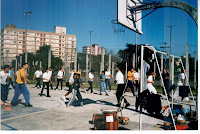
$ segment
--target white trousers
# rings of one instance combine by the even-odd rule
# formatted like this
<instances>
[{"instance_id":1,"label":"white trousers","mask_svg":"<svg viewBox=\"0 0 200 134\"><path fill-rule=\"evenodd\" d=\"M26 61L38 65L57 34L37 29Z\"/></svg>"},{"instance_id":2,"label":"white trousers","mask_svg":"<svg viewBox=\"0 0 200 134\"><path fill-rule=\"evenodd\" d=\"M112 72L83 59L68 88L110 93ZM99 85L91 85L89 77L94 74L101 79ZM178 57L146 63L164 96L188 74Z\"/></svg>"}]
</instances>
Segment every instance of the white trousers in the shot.
<instances>
[{"instance_id":1,"label":"white trousers","mask_svg":"<svg viewBox=\"0 0 200 134\"><path fill-rule=\"evenodd\" d=\"M176 91L174 93L174 99L176 99L179 95L179 86L183 86L183 83L182 82L178 82L177 85Z\"/></svg>"},{"instance_id":2,"label":"white trousers","mask_svg":"<svg viewBox=\"0 0 200 134\"><path fill-rule=\"evenodd\" d=\"M157 91L151 83L148 83L146 86L150 93L158 94L157 93Z\"/></svg>"}]
</instances>

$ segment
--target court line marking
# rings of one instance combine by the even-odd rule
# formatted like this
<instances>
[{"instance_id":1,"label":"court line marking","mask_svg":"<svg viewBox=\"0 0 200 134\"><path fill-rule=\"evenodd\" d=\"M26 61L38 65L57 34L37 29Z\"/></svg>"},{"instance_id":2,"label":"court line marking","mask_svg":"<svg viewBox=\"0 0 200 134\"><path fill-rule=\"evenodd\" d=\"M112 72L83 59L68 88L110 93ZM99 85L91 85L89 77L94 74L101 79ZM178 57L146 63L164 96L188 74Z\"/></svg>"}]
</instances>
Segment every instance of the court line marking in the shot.
<instances>
[{"instance_id":1,"label":"court line marking","mask_svg":"<svg viewBox=\"0 0 200 134\"><path fill-rule=\"evenodd\" d=\"M2 123L1 124L9 128L11 129L9 130L19 130L17 129L12 127L6 124ZM1 130L2 130L2 129L1 128Z\"/></svg>"}]
</instances>

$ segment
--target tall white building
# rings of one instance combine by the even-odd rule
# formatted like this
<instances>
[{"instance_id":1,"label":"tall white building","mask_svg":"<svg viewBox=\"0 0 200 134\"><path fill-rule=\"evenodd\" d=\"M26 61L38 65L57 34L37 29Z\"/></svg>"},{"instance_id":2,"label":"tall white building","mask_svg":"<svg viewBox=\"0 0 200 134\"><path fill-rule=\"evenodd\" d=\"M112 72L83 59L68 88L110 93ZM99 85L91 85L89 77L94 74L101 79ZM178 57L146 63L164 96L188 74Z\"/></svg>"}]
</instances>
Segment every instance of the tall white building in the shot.
<instances>
[{"instance_id":1,"label":"tall white building","mask_svg":"<svg viewBox=\"0 0 200 134\"><path fill-rule=\"evenodd\" d=\"M98 47L98 44L94 44L90 47L91 46L84 46L83 49L83 53L85 53L90 54L90 50L91 48L91 55L95 55L95 56L103 54L102 53L102 49L103 50L105 55L106 49L102 47Z\"/></svg>"},{"instance_id":2,"label":"tall white building","mask_svg":"<svg viewBox=\"0 0 200 134\"><path fill-rule=\"evenodd\" d=\"M8 25L2 29L1 34L1 44L2 52L1 50L2 57L2 61L3 65L5 65L6 59L6 51L8 51L8 64L11 64L12 60L15 60L16 56L20 55L18 54L22 54L27 50L28 52L32 52L34 53L38 50L40 46L46 45L50 45L53 55L60 58L65 62L66 62L66 55L68 55L68 63L74 62L75 53L76 49L76 35L66 34L66 27L55 26L54 28L54 32L45 32L41 31L27 30L27 46L26 43L26 30L24 29L17 29L15 25L10 24Z\"/></svg>"}]
</instances>

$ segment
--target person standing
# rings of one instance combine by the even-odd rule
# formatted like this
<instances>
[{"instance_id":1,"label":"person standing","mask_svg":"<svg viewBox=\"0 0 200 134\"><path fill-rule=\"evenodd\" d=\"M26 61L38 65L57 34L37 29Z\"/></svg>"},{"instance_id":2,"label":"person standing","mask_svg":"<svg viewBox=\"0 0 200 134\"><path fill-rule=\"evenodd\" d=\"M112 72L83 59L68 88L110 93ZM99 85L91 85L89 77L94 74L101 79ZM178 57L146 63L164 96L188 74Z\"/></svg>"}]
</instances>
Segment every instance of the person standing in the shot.
<instances>
[{"instance_id":1,"label":"person standing","mask_svg":"<svg viewBox=\"0 0 200 134\"><path fill-rule=\"evenodd\" d=\"M85 91L88 92L91 88L91 92L93 95L93 86L94 78L93 71L90 71L89 74L89 78L88 82L89 84L89 88Z\"/></svg>"},{"instance_id":2,"label":"person standing","mask_svg":"<svg viewBox=\"0 0 200 134\"><path fill-rule=\"evenodd\" d=\"M154 73L153 71L149 77L148 76L146 88L148 89L150 93L158 94L157 93L157 92L154 86L153 87L154 80L153 82L153 77L157 76L156 75L155 71Z\"/></svg>"},{"instance_id":3,"label":"person standing","mask_svg":"<svg viewBox=\"0 0 200 134\"><path fill-rule=\"evenodd\" d=\"M117 105L119 108L120 104L120 99L123 94L125 86L124 83L124 77L122 73L119 68L120 67L116 67L115 71L117 71L116 77L115 81L117 85L116 98L117 96ZM126 105L124 106L126 107L130 106L130 105L126 99L124 97L124 101Z\"/></svg>"},{"instance_id":4,"label":"person standing","mask_svg":"<svg viewBox=\"0 0 200 134\"><path fill-rule=\"evenodd\" d=\"M59 84L61 81L61 89L62 91L63 80L64 68L61 68L57 75L57 85L55 90L58 89Z\"/></svg>"},{"instance_id":5,"label":"person standing","mask_svg":"<svg viewBox=\"0 0 200 134\"><path fill-rule=\"evenodd\" d=\"M164 88L165 87L167 94L169 99L171 99L169 85L169 74L165 68L163 70L162 76L164 84L163 91L163 95L165 95Z\"/></svg>"},{"instance_id":6,"label":"person standing","mask_svg":"<svg viewBox=\"0 0 200 134\"><path fill-rule=\"evenodd\" d=\"M130 87L133 94L133 96L135 96L134 83L135 83L134 70L135 69L131 68L131 71L128 71L127 78L128 81L127 86L126 88Z\"/></svg>"},{"instance_id":7,"label":"person standing","mask_svg":"<svg viewBox=\"0 0 200 134\"><path fill-rule=\"evenodd\" d=\"M105 71L102 71L102 74L100 76L100 95L102 95L102 91L104 87L104 89L107 97L108 96L109 96L107 92L107 90L105 80L106 78Z\"/></svg>"},{"instance_id":8,"label":"person standing","mask_svg":"<svg viewBox=\"0 0 200 134\"><path fill-rule=\"evenodd\" d=\"M25 103L25 107L32 107L32 105L30 103L30 95L29 91L26 86L25 84L25 80L26 81L31 84L31 82L27 79L26 75L27 76L26 72L25 74L25 70L27 70L29 66L27 63L24 63L22 69L20 69L18 73L16 82L15 87L15 93L13 98L11 102L12 107L13 106L14 106L18 105L16 104L18 99L21 93L22 94L23 94L24 97L26 102Z\"/></svg>"},{"instance_id":9,"label":"person standing","mask_svg":"<svg viewBox=\"0 0 200 134\"><path fill-rule=\"evenodd\" d=\"M46 85L47 87L47 96L45 97L51 97L49 94L49 83L51 83L51 74L49 73L49 69L47 68L45 73L44 73L42 77L43 79L43 87L40 94L38 95L42 96L43 95L43 91L45 88Z\"/></svg>"},{"instance_id":10,"label":"person standing","mask_svg":"<svg viewBox=\"0 0 200 134\"><path fill-rule=\"evenodd\" d=\"M14 71L14 67L12 67L10 71L9 72L9 73L11 77L10 79L9 77L9 81L8 88L8 90L11 84L14 90L15 88L15 87L13 83L15 74Z\"/></svg>"},{"instance_id":11,"label":"person standing","mask_svg":"<svg viewBox=\"0 0 200 134\"><path fill-rule=\"evenodd\" d=\"M76 74L76 78L75 76L72 92L72 96L69 101L67 105L67 107L71 106L71 105L75 99L75 97L77 97L79 102L80 102L80 106L83 106L83 102L82 97L79 90L80 87L84 88L81 83L80 80L80 74Z\"/></svg>"},{"instance_id":12,"label":"person standing","mask_svg":"<svg viewBox=\"0 0 200 134\"><path fill-rule=\"evenodd\" d=\"M37 82L35 86L35 88L38 88L38 85L40 89L41 87L40 80L42 76L42 72L40 67L34 74L33 79L34 81L35 76L37 81Z\"/></svg>"},{"instance_id":13,"label":"person standing","mask_svg":"<svg viewBox=\"0 0 200 134\"><path fill-rule=\"evenodd\" d=\"M1 88L1 100L5 102L7 100L9 91L8 86L8 82L11 77L9 73L9 65L5 65L3 70L0 72L0 76Z\"/></svg>"},{"instance_id":14,"label":"person standing","mask_svg":"<svg viewBox=\"0 0 200 134\"><path fill-rule=\"evenodd\" d=\"M81 77L82 72L82 68L81 70L80 68L76 74L80 74Z\"/></svg>"},{"instance_id":15,"label":"person standing","mask_svg":"<svg viewBox=\"0 0 200 134\"><path fill-rule=\"evenodd\" d=\"M140 90L139 92L140 88L139 81L140 80L140 76L138 72L137 73L135 69L134 71L134 75L136 88L139 95Z\"/></svg>"},{"instance_id":16,"label":"person standing","mask_svg":"<svg viewBox=\"0 0 200 134\"><path fill-rule=\"evenodd\" d=\"M110 91L111 91L111 81L110 80L111 74L108 68L107 67L107 71L105 73L106 77L105 81L106 85L106 89L108 86Z\"/></svg>"}]
</instances>

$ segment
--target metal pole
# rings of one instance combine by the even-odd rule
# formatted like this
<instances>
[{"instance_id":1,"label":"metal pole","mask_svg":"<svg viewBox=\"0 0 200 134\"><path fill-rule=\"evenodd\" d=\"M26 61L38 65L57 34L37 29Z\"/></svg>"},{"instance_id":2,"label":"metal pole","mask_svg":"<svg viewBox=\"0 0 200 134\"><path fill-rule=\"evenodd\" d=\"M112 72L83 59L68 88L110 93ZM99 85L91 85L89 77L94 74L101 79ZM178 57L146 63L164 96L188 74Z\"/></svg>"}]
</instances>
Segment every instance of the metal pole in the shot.
<instances>
[{"instance_id":1,"label":"metal pole","mask_svg":"<svg viewBox=\"0 0 200 134\"><path fill-rule=\"evenodd\" d=\"M197 82L196 81L196 50L194 53L194 89L198 89L196 87Z\"/></svg>"},{"instance_id":2,"label":"metal pole","mask_svg":"<svg viewBox=\"0 0 200 134\"><path fill-rule=\"evenodd\" d=\"M133 54L132 64L134 65L132 65L135 70L136 65L135 62L136 62L135 58L136 60L135 55L137 54Z\"/></svg>"},{"instance_id":3,"label":"metal pole","mask_svg":"<svg viewBox=\"0 0 200 134\"><path fill-rule=\"evenodd\" d=\"M22 56L20 56L20 69L22 66Z\"/></svg>"},{"instance_id":4,"label":"metal pole","mask_svg":"<svg viewBox=\"0 0 200 134\"><path fill-rule=\"evenodd\" d=\"M2 44L0 42L0 71L2 68L2 57L3 59L2 54L1 48L3 48L1 46ZM0 25L0 27L1 27L1 26ZM1 31L0 30L0 32L1 32Z\"/></svg>"},{"instance_id":5,"label":"metal pole","mask_svg":"<svg viewBox=\"0 0 200 134\"><path fill-rule=\"evenodd\" d=\"M111 54L109 54L109 63L108 66L110 72L111 69Z\"/></svg>"},{"instance_id":6,"label":"metal pole","mask_svg":"<svg viewBox=\"0 0 200 134\"><path fill-rule=\"evenodd\" d=\"M77 70L77 51L75 47L75 54L74 65L75 73Z\"/></svg>"},{"instance_id":7,"label":"metal pole","mask_svg":"<svg viewBox=\"0 0 200 134\"><path fill-rule=\"evenodd\" d=\"M51 49L49 49L48 56L48 68L51 67Z\"/></svg>"},{"instance_id":8,"label":"metal pole","mask_svg":"<svg viewBox=\"0 0 200 134\"><path fill-rule=\"evenodd\" d=\"M27 51L27 47L26 49L27 45L27 13L26 16L26 38L25 51L25 63L27 63L28 56Z\"/></svg>"},{"instance_id":9,"label":"metal pole","mask_svg":"<svg viewBox=\"0 0 200 134\"><path fill-rule=\"evenodd\" d=\"M114 78L114 64L116 63L112 62L112 78Z\"/></svg>"},{"instance_id":10,"label":"metal pole","mask_svg":"<svg viewBox=\"0 0 200 134\"><path fill-rule=\"evenodd\" d=\"M135 71L138 71L137 64L137 32L136 34L136 46L135 59L135 67L133 67L137 70Z\"/></svg>"},{"instance_id":11,"label":"metal pole","mask_svg":"<svg viewBox=\"0 0 200 134\"><path fill-rule=\"evenodd\" d=\"M86 78L88 81L88 54L86 54Z\"/></svg>"},{"instance_id":12,"label":"metal pole","mask_svg":"<svg viewBox=\"0 0 200 134\"><path fill-rule=\"evenodd\" d=\"M161 73L163 73L163 54L161 54ZM162 81L161 83L161 88L162 86Z\"/></svg>"},{"instance_id":13,"label":"metal pole","mask_svg":"<svg viewBox=\"0 0 200 134\"><path fill-rule=\"evenodd\" d=\"M186 72L187 70L186 75L187 77L189 82L189 58L188 47L188 43L186 43ZM188 86L188 82L186 81L185 80L185 85Z\"/></svg>"},{"instance_id":14,"label":"metal pole","mask_svg":"<svg viewBox=\"0 0 200 134\"><path fill-rule=\"evenodd\" d=\"M16 56L15 65L15 73L17 70L17 58Z\"/></svg>"},{"instance_id":15,"label":"metal pole","mask_svg":"<svg viewBox=\"0 0 200 134\"><path fill-rule=\"evenodd\" d=\"M42 63L43 62L39 61L39 67L42 68Z\"/></svg>"},{"instance_id":16,"label":"metal pole","mask_svg":"<svg viewBox=\"0 0 200 134\"><path fill-rule=\"evenodd\" d=\"M9 50L6 50L6 65L8 65L8 56Z\"/></svg>"},{"instance_id":17,"label":"metal pole","mask_svg":"<svg viewBox=\"0 0 200 134\"><path fill-rule=\"evenodd\" d=\"M172 61L171 68L171 72L172 76L171 74L172 79L171 77L172 81L172 86L174 83L174 56L172 56ZM173 96L172 98L172 110L173 108ZM172 91L172 97L173 95L173 89Z\"/></svg>"},{"instance_id":18,"label":"metal pole","mask_svg":"<svg viewBox=\"0 0 200 134\"><path fill-rule=\"evenodd\" d=\"M140 74L140 79L141 77L140 82L140 94L142 92L143 86L143 80L144 82L143 73L143 49L144 49L142 44L141 49L141 61ZM142 130L142 111L140 111L139 118L139 130Z\"/></svg>"},{"instance_id":19,"label":"metal pole","mask_svg":"<svg viewBox=\"0 0 200 134\"><path fill-rule=\"evenodd\" d=\"M125 73L125 77L127 80L127 70L128 72L127 67L127 60L126 62Z\"/></svg>"}]
</instances>

